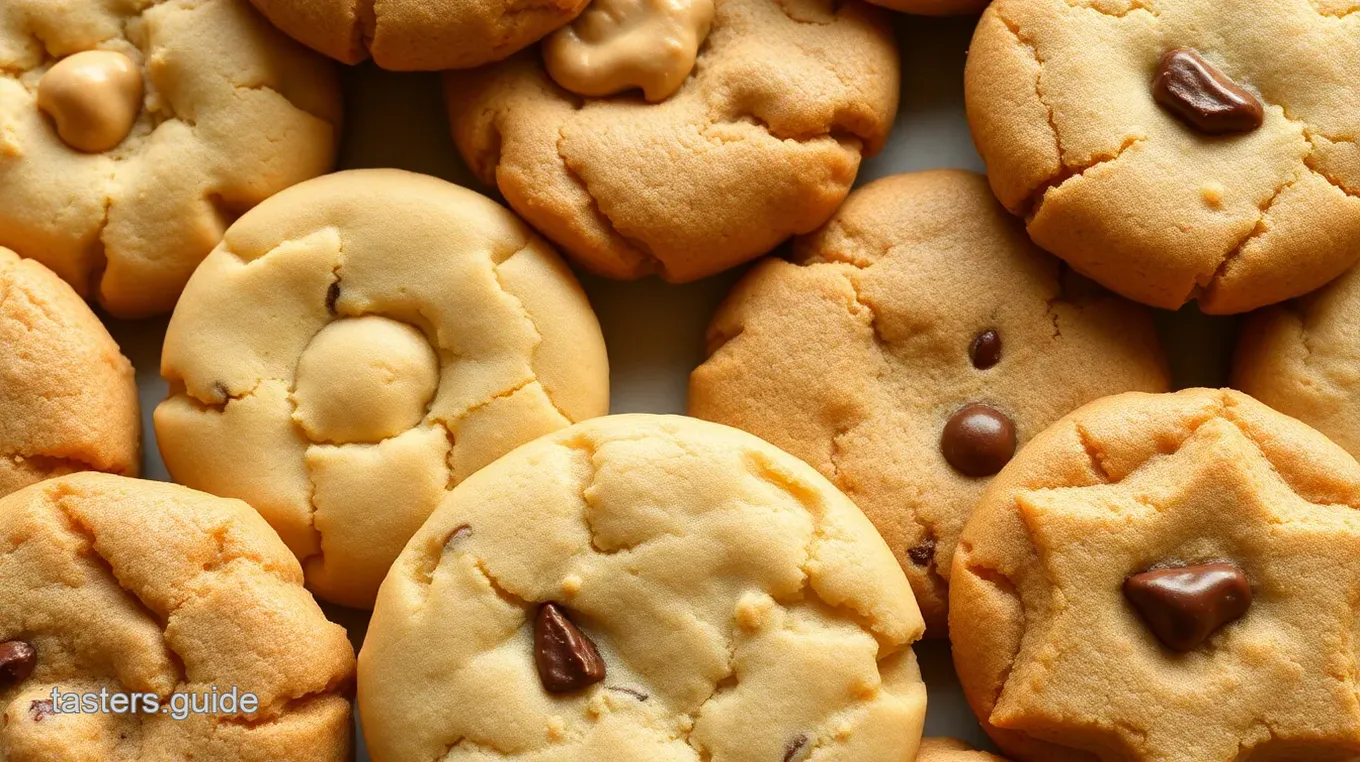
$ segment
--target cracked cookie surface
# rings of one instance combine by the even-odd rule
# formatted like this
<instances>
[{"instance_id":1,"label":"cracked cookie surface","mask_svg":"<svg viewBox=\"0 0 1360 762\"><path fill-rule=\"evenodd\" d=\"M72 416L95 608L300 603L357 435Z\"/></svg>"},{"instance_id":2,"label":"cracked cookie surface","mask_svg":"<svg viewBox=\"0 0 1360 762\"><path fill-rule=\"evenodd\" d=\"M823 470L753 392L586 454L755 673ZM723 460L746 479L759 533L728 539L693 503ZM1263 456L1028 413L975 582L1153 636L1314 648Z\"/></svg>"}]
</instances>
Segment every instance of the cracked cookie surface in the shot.
<instances>
[{"instance_id":1,"label":"cracked cookie surface","mask_svg":"<svg viewBox=\"0 0 1360 762\"><path fill-rule=\"evenodd\" d=\"M474 471L526 441L608 411L608 364L598 322L576 280L558 256L511 213L483 196L437 179L394 170L360 170L318 178L282 193L240 219L195 274L167 329L161 368L172 392L154 413L157 437L167 468L177 481L208 492L244 499L262 513L303 563L309 585L320 597L352 607L369 607L392 561L447 491Z\"/></svg>"},{"instance_id":2,"label":"cracked cookie surface","mask_svg":"<svg viewBox=\"0 0 1360 762\"><path fill-rule=\"evenodd\" d=\"M910 646L924 630L908 584L874 529L855 506L815 471L791 456L743 432L686 417L632 415L597 419L540 439L480 471L454 490L407 547L383 585L360 659L360 713L374 762L402 760L577 762L736 762L803 759L909 762L914 759L925 712L925 690ZM604 680L574 693L547 693L535 668L534 612L549 601L562 607L597 647L605 668Z\"/></svg>"},{"instance_id":3,"label":"cracked cookie surface","mask_svg":"<svg viewBox=\"0 0 1360 762\"><path fill-rule=\"evenodd\" d=\"M345 694L353 682L354 654L343 628L328 622L303 584L300 566L266 523L247 505L175 486L102 474L76 474L34 485L0 500L0 639L27 644L35 655L23 680L0 683L0 757L10 762L168 762L195 758L220 762L342 762L351 758L350 704ZM179 721L167 712L77 714L53 703L53 688L66 694L148 692L166 707L173 693L206 695L214 688L256 694L259 710L249 714L192 714Z\"/></svg>"},{"instance_id":4,"label":"cracked cookie surface","mask_svg":"<svg viewBox=\"0 0 1360 762\"><path fill-rule=\"evenodd\" d=\"M944 636L949 572L958 534L998 465L981 458L971 477L953 466L942 444L957 412L980 405L1013 426L1012 447L1022 445L1064 414L1099 397L1126 391L1165 391L1169 385L1149 311L1093 286L1032 245L1018 225L994 200L983 177L955 170L886 177L857 190L824 228L795 242L793 260L772 259L759 264L736 286L709 325L709 358L690 376L689 413L750 431L812 464L858 504L874 522L908 576L934 636Z\"/></svg>"},{"instance_id":5,"label":"cracked cookie surface","mask_svg":"<svg viewBox=\"0 0 1360 762\"><path fill-rule=\"evenodd\" d=\"M1173 309L1194 298L1210 313L1239 313L1309 292L1344 272L1360 253L1360 12L1350 0L1048 0L1001 0L989 6L973 40L965 79L969 121L997 194L1012 212L1026 217L1034 240L1107 287L1153 306ZM1165 54L1188 49L1265 108L1261 127L1233 135L1203 134L1155 100L1153 84Z\"/></svg>"},{"instance_id":6,"label":"cracked cookie surface","mask_svg":"<svg viewBox=\"0 0 1360 762\"><path fill-rule=\"evenodd\" d=\"M344 63L355 64L371 57L381 68L399 71L429 71L470 68L506 58L573 20L588 5L587 0L338 0L251 0L274 24L307 45Z\"/></svg>"},{"instance_id":7,"label":"cracked cookie surface","mask_svg":"<svg viewBox=\"0 0 1360 762\"><path fill-rule=\"evenodd\" d=\"M1322 434L1238 392L1197 389L1166 395L1127 394L1100 400L1075 412L1039 435L990 486L965 530L955 559L950 616L955 662L967 697L986 730L1009 757L1028 762L1235 762L1239 760L1352 760L1360 749L1360 566L1360 465ZM1206 619L1225 592L1209 584L1162 589L1160 601L1129 594L1135 579L1180 574L1185 581L1210 568L1232 568L1251 586L1244 614ZM1207 640L1176 649L1157 627L1159 612L1209 624Z\"/></svg>"},{"instance_id":8,"label":"cracked cookie surface","mask_svg":"<svg viewBox=\"0 0 1360 762\"><path fill-rule=\"evenodd\" d=\"M0 497L47 477L91 469L136 477L140 466L140 414L133 368L101 322L73 290L46 267L0 247L0 406Z\"/></svg>"},{"instance_id":9,"label":"cracked cookie surface","mask_svg":"<svg viewBox=\"0 0 1360 762\"><path fill-rule=\"evenodd\" d=\"M791 235L808 232L827 220L849 191L863 157L882 149L897 109L900 73L896 47L885 13L857 0L721 0L691 77L666 101L648 105L633 95L581 99L554 85L534 50L482 70L448 74L446 90L455 143L471 168L485 183L496 185L511 206L583 267L610 278L636 278L655 273L672 282L694 281L764 254Z\"/></svg>"},{"instance_id":10,"label":"cracked cookie surface","mask_svg":"<svg viewBox=\"0 0 1360 762\"><path fill-rule=\"evenodd\" d=\"M192 272L236 216L286 187L332 169L341 114L338 80L333 65L274 30L245 0L93 0L7 0L0 9L0 187L5 188L5 203L0 206L0 245L43 262L87 298L96 298L115 317L139 317L170 311ZM119 54L144 85L141 100L132 104L130 131L114 148L86 154L68 146L38 102L45 76L62 62L93 50ZM99 84L88 83L67 93L71 98Z\"/></svg>"}]
</instances>

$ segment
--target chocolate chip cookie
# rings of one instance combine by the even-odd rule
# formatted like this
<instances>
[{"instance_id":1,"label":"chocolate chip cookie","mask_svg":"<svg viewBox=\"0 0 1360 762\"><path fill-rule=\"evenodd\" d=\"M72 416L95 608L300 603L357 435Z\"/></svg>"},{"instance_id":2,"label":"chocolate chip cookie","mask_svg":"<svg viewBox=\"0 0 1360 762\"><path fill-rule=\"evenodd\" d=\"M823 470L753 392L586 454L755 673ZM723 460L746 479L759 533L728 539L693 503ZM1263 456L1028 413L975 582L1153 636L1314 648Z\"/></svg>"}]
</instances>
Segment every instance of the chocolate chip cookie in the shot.
<instances>
[{"instance_id":1,"label":"chocolate chip cookie","mask_svg":"<svg viewBox=\"0 0 1360 762\"><path fill-rule=\"evenodd\" d=\"M1231 384L1265 403L1318 429L1353 455L1360 456L1360 352L1355 336L1360 335L1360 270L1353 269L1324 288L1299 299L1251 314L1245 321L1236 347Z\"/></svg>"},{"instance_id":2,"label":"chocolate chip cookie","mask_svg":"<svg viewBox=\"0 0 1360 762\"><path fill-rule=\"evenodd\" d=\"M692 762L696 759L806 760L811 759L912 762L920 739L926 697L911 646L924 630L909 585L871 524L836 488L802 462L745 433L689 418L633 415L596 419L537 440L490 465L457 487L414 537L383 584L360 657L359 706L373 760L642 760Z\"/></svg>"},{"instance_id":3,"label":"chocolate chip cookie","mask_svg":"<svg viewBox=\"0 0 1360 762\"><path fill-rule=\"evenodd\" d=\"M332 169L341 114L338 83L333 65L279 33L244 0L168 0L113 3L105 0L6 0L0 12L0 188L0 245L43 262L85 297L96 298L115 317L137 317L170 311L191 273L237 216L281 189Z\"/></svg>"},{"instance_id":4,"label":"chocolate chip cookie","mask_svg":"<svg viewBox=\"0 0 1360 762\"><path fill-rule=\"evenodd\" d=\"M166 466L177 481L216 494L245 499L265 516L303 563L309 586L327 601L368 608L390 564L448 490L479 468L526 441L608 411L608 364L598 322L575 278L551 249L512 214L485 197L437 179L395 170L343 172L307 182L275 197L239 220L196 273L168 326L161 366L172 392L154 413L157 437Z\"/></svg>"},{"instance_id":5,"label":"chocolate chip cookie","mask_svg":"<svg viewBox=\"0 0 1360 762\"><path fill-rule=\"evenodd\" d=\"M100 321L72 289L45 266L0 247L0 412L0 497L51 476L93 469L136 477L140 464L140 414L133 368Z\"/></svg>"},{"instance_id":6,"label":"chocolate chip cookie","mask_svg":"<svg viewBox=\"0 0 1360 762\"><path fill-rule=\"evenodd\" d=\"M946 738L927 738L922 741L916 762L1007 762L994 754L973 750L968 744L958 740Z\"/></svg>"},{"instance_id":7,"label":"chocolate chip cookie","mask_svg":"<svg viewBox=\"0 0 1360 762\"><path fill-rule=\"evenodd\" d=\"M875 523L911 580L933 636L944 636L950 564L959 533L987 483L1026 441L1070 410L1102 396L1130 390L1164 391L1169 382L1149 313L1085 281L1030 244L1019 225L994 201L983 177L955 170L888 177L857 190L826 227L795 242L792 261L773 259L760 263L735 287L708 327L709 359L691 374L689 413L750 431L810 463L854 500Z\"/></svg>"},{"instance_id":8,"label":"chocolate chip cookie","mask_svg":"<svg viewBox=\"0 0 1360 762\"><path fill-rule=\"evenodd\" d=\"M1007 755L1025 762L1232 762L1246 759L1352 761L1360 747L1360 704L1357 700L1357 644L1360 634L1360 464L1322 434L1238 392L1197 389L1170 395L1126 394L1097 401L1071 414L1035 438L992 483L965 530L953 564L950 619L955 661L966 695L985 728Z\"/></svg>"},{"instance_id":9,"label":"chocolate chip cookie","mask_svg":"<svg viewBox=\"0 0 1360 762\"><path fill-rule=\"evenodd\" d=\"M197 760L220 762L346 762L352 758L349 692L353 680L354 654L342 627L329 623L302 585L302 569L269 526L245 503L212 497L182 487L101 474L77 474L47 481L0 499L0 754L7 762ZM135 710L118 708L133 695ZM229 693L238 699L231 705L221 699Z\"/></svg>"},{"instance_id":10,"label":"chocolate chip cookie","mask_svg":"<svg viewBox=\"0 0 1360 762\"><path fill-rule=\"evenodd\" d=\"M862 157L876 153L887 139L897 108L900 73L895 43L885 13L857 0L720 0L708 14L700 1L667 3L664 15L645 0L595 0L619 4L618 9L587 10L578 23L543 47L478 71L449 73L446 88L455 143L471 168L487 184L495 184L511 206L584 268L614 279L657 274L673 283L699 279L762 255L790 236L817 228L838 208L854 182ZM671 51L658 60L653 50Z\"/></svg>"},{"instance_id":11,"label":"chocolate chip cookie","mask_svg":"<svg viewBox=\"0 0 1360 762\"><path fill-rule=\"evenodd\" d=\"M1360 258L1360 20L1360 8L1348 0L1282 0L1265 4L1248 0L998 0L985 13L971 45L966 77L967 110L977 146L986 162L995 192L1013 213L1024 216L1034 241L1107 287L1146 304L1173 309L1194 298L1207 313L1239 313L1307 293L1339 275Z\"/></svg>"}]
</instances>

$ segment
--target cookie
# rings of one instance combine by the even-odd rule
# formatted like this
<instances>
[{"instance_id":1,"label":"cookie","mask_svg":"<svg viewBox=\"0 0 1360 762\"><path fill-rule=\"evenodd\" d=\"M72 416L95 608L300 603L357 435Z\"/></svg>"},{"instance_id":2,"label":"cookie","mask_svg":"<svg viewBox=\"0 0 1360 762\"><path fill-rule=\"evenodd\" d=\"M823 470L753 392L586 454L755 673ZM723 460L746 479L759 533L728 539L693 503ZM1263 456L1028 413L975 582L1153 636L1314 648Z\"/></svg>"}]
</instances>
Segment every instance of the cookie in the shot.
<instances>
[{"instance_id":1,"label":"cookie","mask_svg":"<svg viewBox=\"0 0 1360 762\"><path fill-rule=\"evenodd\" d=\"M1025 442L1072 409L1102 396L1131 390L1164 391L1168 385L1166 369L1149 313L1074 276L1028 241L1019 225L994 201L982 177L961 171L936 171L887 177L857 190L825 228L795 241L792 262L774 258L758 264L732 291L708 328L708 359L690 376L689 413L753 432L814 466L856 502L874 522L910 579L933 636L944 636L950 563L960 530L990 479Z\"/></svg>"},{"instance_id":2,"label":"cookie","mask_svg":"<svg viewBox=\"0 0 1360 762\"><path fill-rule=\"evenodd\" d=\"M656 274L674 283L697 280L764 254L789 236L813 230L829 218L851 189L862 158L882 149L897 109L900 73L895 43L884 13L857 0L717 0L709 24L698 0L677 0L662 24L644 0L595 0L621 6L601 17L594 5L580 19L581 28L546 43L542 55L532 50L482 70L447 74L446 91L455 142L470 167L486 184L494 184L511 206L583 268L611 278L628 279ZM676 52L655 65L645 56L659 47ZM622 95L600 95L624 87Z\"/></svg>"},{"instance_id":3,"label":"cookie","mask_svg":"<svg viewBox=\"0 0 1360 762\"><path fill-rule=\"evenodd\" d=\"M1152 306L1173 309L1194 298L1209 313L1239 313L1306 293L1337 277L1360 257L1360 47L1360 14L1349 0L1282 0L1265 4L1235 0L999 0L986 11L971 45L966 76L968 117L996 193L1012 212L1025 216L1033 240L1110 289Z\"/></svg>"},{"instance_id":4,"label":"cookie","mask_svg":"<svg viewBox=\"0 0 1360 762\"><path fill-rule=\"evenodd\" d=\"M1007 762L1000 757L984 752L974 750L964 742L955 739L945 738L927 738L922 741L916 762Z\"/></svg>"},{"instance_id":5,"label":"cookie","mask_svg":"<svg viewBox=\"0 0 1360 762\"><path fill-rule=\"evenodd\" d=\"M798 460L743 432L683 417L631 415L596 419L540 439L495 462L457 487L410 542L383 585L359 660L359 711L374 762L398 760L642 760L688 762L698 759L912 761L920 738L926 697L911 645L924 629L909 586L870 523L835 487ZM419 707L403 701L418 694Z\"/></svg>"},{"instance_id":6,"label":"cookie","mask_svg":"<svg viewBox=\"0 0 1360 762\"><path fill-rule=\"evenodd\" d=\"M140 465L140 414L133 368L100 321L66 283L42 265L0 247L0 411L0 497L55 475L94 470L137 476Z\"/></svg>"},{"instance_id":7,"label":"cookie","mask_svg":"<svg viewBox=\"0 0 1360 762\"><path fill-rule=\"evenodd\" d=\"M1360 370L1360 354L1355 337L1360 334L1360 271L1353 269L1322 289L1297 300L1253 313L1246 318L1236 348L1232 372L1232 385L1280 411L1313 426L1354 455L1360 455Z\"/></svg>"},{"instance_id":8,"label":"cookie","mask_svg":"<svg viewBox=\"0 0 1360 762\"><path fill-rule=\"evenodd\" d=\"M114 3L106 0L6 0L0 11L0 186L6 190L0 209L0 245L43 262L87 298L95 298L115 317L134 318L170 311L191 273L237 216L283 188L330 170L334 161L341 113L338 82L333 65L275 31L245 0L167 0Z\"/></svg>"},{"instance_id":9,"label":"cookie","mask_svg":"<svg viewBox=\"0 0 1360 762\"><path fill-rule=\"evenodd\" d=\"M155 427L163 459L176 481L211 493L244 499L261 512L303 563L309 586L322 598L354 607L369 608L391 563L449 489L473 472L522 443L608 410L608 365L599 324L574 276L552 250L512 214L480 195L434 178L393 170L361 170L330 175L289 189L240 219L194 276L167 329L162 365L172 393L155 411Z\"/></svg>"},{"instance_id":10,"label":"cookie","mask_svg":"<svg viewBox=\"0 0 1360 762\"><path fill-rule=\"evenodd\" d=\"M1097 401L1061 420L1030 443L989 487L963 534L952 577L950 622L955 662L967 699L1003 753L1021 762L1231 762L1238 760L1352 761L1360 747L1360 705L1356 691L1360 607L1360 465L1324 435L1238 392L1197 389L1169 395L1126 394Z\"/></svg>"},{"instance_id":11,"label":"cookie","mask_svg":"<svg viewBox=\"0 0 1360 762\"><path fill-rule=\"evenodd\" d=\"M343 627L329 623L303 586L301 568L277 536L249 506L172 485L90 473L55 478L0 500L0 756L10 762L200 760L219 762L341 762L351 759L350 703L346 695L354 678L354 655Z\"/></svg>"}]
</instances>

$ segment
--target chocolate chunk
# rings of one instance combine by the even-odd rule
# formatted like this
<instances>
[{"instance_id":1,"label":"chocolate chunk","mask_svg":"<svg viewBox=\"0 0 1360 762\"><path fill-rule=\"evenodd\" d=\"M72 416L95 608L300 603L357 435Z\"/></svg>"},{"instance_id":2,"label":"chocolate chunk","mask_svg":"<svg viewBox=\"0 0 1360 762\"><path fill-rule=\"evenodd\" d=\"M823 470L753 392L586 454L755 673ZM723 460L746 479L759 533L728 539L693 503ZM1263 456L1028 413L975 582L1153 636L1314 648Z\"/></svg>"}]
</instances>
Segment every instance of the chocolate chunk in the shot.
<instances>
[{"instance_id":1,"label":"chocolate chunk","mask_svg":"<svg viewBox=\"0 0 1360 762\"><path fill-rule=\"evenodd\" d=\"M33 700L30 704L30 715L35 723L39 723L48 717L54 716L56 713L52 699L46 699L44 700Z\"/></svg>"},{"instance_id":2,"label":"chocolate chunk","mask_svg":"<svg viewBox=\"0 0 1360 762\"><path fill-rule=\"evenodd\" d=\"M1124 585L1124 593L1159 640L1169 648L1182 653L1194 650L1223 626L1244 616L1252 604L1252 589L1246 574L1235 565L1223 561L1177 568L1160 568L1129 576Z\"/></svg>"},{"instance_id":3,"label":"chocolate chunk","mask_svg":"<svg viewBox=\"0 0 1360 762\"><path fill-rule=\"evenodd\" d=\"M1213 135L1254 131L1263 125L1265 108L1259 98L1234 82L1192 49L1183 48L1169 51L1162 58L1153 83L1154 98L1188 124L1201 132Z\"/></svg>"},{"instance_id":4,"label":"chocolate chunk","mask_svg":"<svg viewBox=\"0 0 1360 762\"><path fill-rule=\"evenodd\" d=\"M341 293L341 287L339 281L335 281L329 286L326 297L326 307L329 314L333 315L337 314L337 303Z\"/></svg>"},{"instance_id":5,"label":"chocolate chunk","mask_svg":"<svg viewBox=\"0 0 1360 762\"><path fill-rule=\"evenodd\" d=\"M932 536L928 536L919 543L908 550L908 555L911 561L917 566L926 567L933 561L936 548L936 541Z\"/></svg>"},{"instance_id":6,"label":"chocolate chunk","mask_svg":"<svg viewBox=\"0 0 1360 762\"><path fill-rule=\"evenodd\" d=\"M0 644L0 689L8 688L27 679L32 673L36 667L37 657L36 651L31 644L20 640L8 641Z\"/></svg>"},{"instance_id":7,"label":"chocolate chunk","mask_svg":"<svg viewBox=\"0 0 1360 762\"><path fill-rule=\"evenodd\" d=\"M786 747L785 754L783 758L783 762L801 762L810 756L810 749L808 736L800 734L791 741Z\"/></svg>"},{"instance_id":8,"label":"chocolate chunk","mask_svg":"<svg viewBox=\"0 0 1360 762\"><path fill-rule=\"evenodd\" d=\"M985 370L995 366L1001 358L1002 345L999 335L995 330L987 330L977 336L970 346L970 358L975 368Z\"/></svg>"},{"instance_id":9,"label":"chocolate chunk","mask_svg":"<svg viewBox=\"0 0 1360 762\"><path fill-rule=\"evenodd\" d=\"M947 462L955 469L966 476L975 477L991 476L1000 471L1013 456L1017 445L1016 429L1010 418L993 408L980 404L970 404L956 412L945 425L941 440L941 449Z\"/></svg>"},{"instance_id":10,"label":"chocolate chunk","mask_svg":"<svg viewBox=\"0 0 1360 762\"><path fill-rule=\"evenodd\" d=\"M542 684L548 692L558 693L578 691L605 679L606 667L593 642L569 620L563 608L552 602L540 606L535 625L535 660Z\"/></svg>"}]
</instances>

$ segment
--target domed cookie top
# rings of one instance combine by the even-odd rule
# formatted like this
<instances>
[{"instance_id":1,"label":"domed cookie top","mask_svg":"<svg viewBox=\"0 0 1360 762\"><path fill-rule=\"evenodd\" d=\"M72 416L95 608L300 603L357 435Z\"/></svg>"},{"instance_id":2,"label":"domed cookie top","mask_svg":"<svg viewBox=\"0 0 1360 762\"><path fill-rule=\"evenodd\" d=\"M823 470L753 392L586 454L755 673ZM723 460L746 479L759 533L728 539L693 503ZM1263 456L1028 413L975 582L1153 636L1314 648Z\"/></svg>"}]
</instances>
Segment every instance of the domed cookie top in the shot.
<instances>
[{"instance_id":1,"label":"domed cookie top","mask_svg":"<svg viewBox=\"0 0 1360 762\"><path fill-rule=\"evenodd\" d=\"M948 738L924 738L915 762L1007 762L998 756L984 752L974 750L964 742Z\"/></svg>"},{"instance_id":2,"label":"domed cookie top","mask_svg":"<svg viewBox=\"0 0 1360 762\"><path fill-rule=\"evenodd\" d=\"M710 357L690 377L690 414L746 429L806 460L850 495L875 523L912 582L933 635L945 635L947 580L958 535L984 488L1020 446L1067 412L1098 397L1130 390L1163 391L1169 383L1149 313L1065 271L1060 262L1038 251L989 193L984 178L966 172L946 171L893 176L858 189L825 228L796 242L792 262L774 258L756 266L734 289L709 327Z\"/></svg>"},{"instance_id":3,"label":"domed cookie top","mask_svg":"<svg viewBox=\"0 0 1360 762\"><path fill-rule=\"evenodd\" d=\"M1248 315L1238 339L1231 384L1265 403L1318 429L1355 456L1360 456L1360 270L1353 269L1324 288L1305 297Z\"/></svg>"},{"instance_id":4,"label":"domed cookie top","mask_svg":"<svg viewBox=\"0 0 1360 762\"><path fill-rule=\"evenodd\" d=\"M79 474L43 482L0 500L0 709L4 714L0 745L8 762L175 760L341 762L351 759L350 704L345 695L353 681L354 655L343 628L328 622L302 583L301 569L273 531L245 503L217 498L181 487L100 474ZM116 695L133 702L134 711L119 711ZM231 694L237 706L221 700Z\"/></svg>"},{"instance_id":5,"label":"domed cookie top","mask_svg":"<svg viewBox=\"0 0 1360 762\"><path fill-rule=\"evenodd\" d=\"M1031 442L992 484L963 533L952 578L950 619L955 661L965 692L984 726L1009 757L1027 762L1232 762L1249 758L1342 762L1360 748L1357 653L1360 627L1360 465L1318 432L1235 391L1190 390L1172 395L1122 395L1097 401L1064 418Z\"/></svg>"},{"instance_id":6,"label":"domed cookie top","mask_svg":"<svg viewBox=\"0 0 1360 762\"><path fill-rule=\"evenodd\" d=\"M1360 257L1360 36L1360 9L1343 0L1000 0L988 7L970 48L966 84L969 119L996 193L1013 213L1025 215L1034 241L1110 288L1147 304L1173 309L1193 298L1209 313L1239 313L1305 293L1336 277Z\"/></svg>"},{"instance_id":7,"label":"domed cookie top","mask_svg":"<svg viewBox=\"0 0 1360 762\"><path fill-rule=\"evenodd\" d=\"M240 220L195 275L167 330L162 367L173 393L155 412L157 438L168 469L183 484L248 501L267 518L302 561L311 587L326 600L368 608L391 562L448 490L474 471L527 440L608 411L608 368L600 325L566 264L512 214L478 194L431 177L386 169L329 175L281 193Z\"/></svg>"},{"instance_id":8,"label":"domed cookie top","mask_svg":"<svg viewBox=\"0 0 1360 762\"><path fill-rule=\"evenodd\" d=\"M693 762L697 759L843 760L912 762L925 711L925 691L910 646L924 629L908 585L873 527L844 495L800 461L749 435L714 424L673 416L617 416L591 421L540 439L491 464L455 489L409 544L383 585L360 658L360 712L373 760L591 760ZM421 696L418 707L402 702L402 696Z\"/></svg>"},{"instance_id":9,"label":"domed cookie top","mask_svg":"<svg viewBox=\"0 0 1360 762\"><path fill-rule=\"evenodd\" d=\"M138 317L171 310L189 276L235 217L281 189L332 168L341 113L338 84L333 66L272 28L245 0L169 0L111 3L100 0L6 0L0 19L0 185L6 192L0 211L0 245L44 262L84 296L95 298L116 317Z\"/></svg>"},{"instance_id":10,"label":"domed cookie top","mask_svg":"<svg viewBox=\"0 0 1360 762\"><path fill-rule=\"evenodd\" d=\"M0 497L51 476L88 469L137 476L140 466L140 415L133 369L101 322L67 284L42 265L0 247Z\"/></svg>"},{"instance_id":11,"label":"domed cookie top","mask_svg":"<svg viewBox=\"0 0 1360 762\"><path fill-rule=\"evenodd\" d=\"M899 59L885 14L857 0L833 3L828 0L717 0L707 36L699 35L705 17L696 0L668 24L631 23L633 9L647 7L648 0L595 0L620 3L620 23L610 25L591 8L574 27L578 38L597 41L588 60L571 61L583 48L569 37L544 44L549 63L568 57L547 68L535 50L479 71L449 73L446 88L455 141L467 162L485 183L495 183L510 205L584 267L607 277L635 278L654 273L674 282L694 281L765 253L792 234L808 232L824 222L848 194L862 158L881 149L896 113L899 88ZM641 51L657 48L633 41L634 34L667 36L683 74L626 66ZM692 75L687 77L694 40L703 41ZM598 91L579 82L585 74L597 78ZM635 88L614 96L596 97L619 88Z\"/></svg>"}]
</instances>

